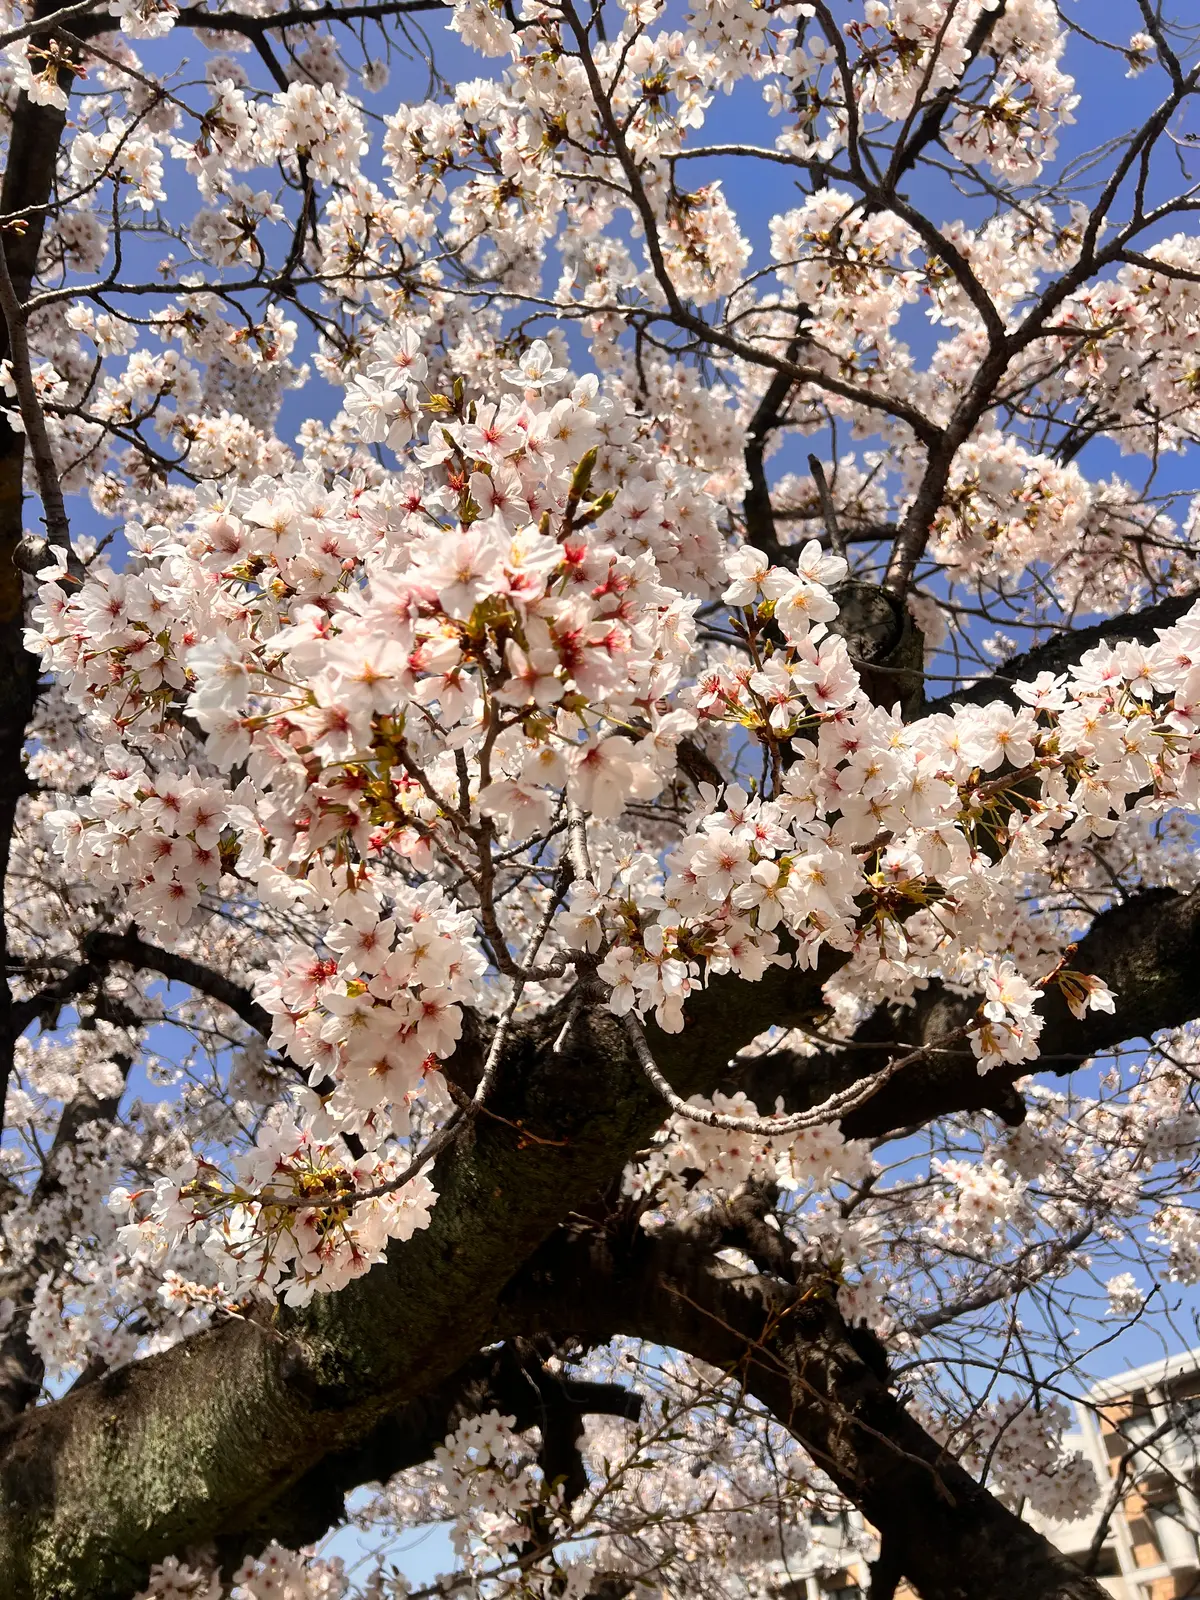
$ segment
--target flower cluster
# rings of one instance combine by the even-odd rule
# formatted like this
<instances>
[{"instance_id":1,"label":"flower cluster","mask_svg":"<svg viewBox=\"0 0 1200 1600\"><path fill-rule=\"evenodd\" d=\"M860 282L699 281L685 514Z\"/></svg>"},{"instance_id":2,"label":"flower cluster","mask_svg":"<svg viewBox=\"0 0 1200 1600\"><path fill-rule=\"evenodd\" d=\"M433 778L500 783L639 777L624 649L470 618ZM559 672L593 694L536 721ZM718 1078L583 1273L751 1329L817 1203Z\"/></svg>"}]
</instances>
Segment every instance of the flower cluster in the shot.
<instances>
[{"instance_id":1,"label":"flower cluster","mask_svg":"<svg viewBox=\"0 0 1200 1600\"><path fill-rule=\"evenodd\" d=\"M513 1430L515 1419L493 1410L464 1420L434 1453L443 1491L455 1518L453 1538L460 1557L466 1556L474 1540L492 1554L520 1544L528 1535L527 1512L539 1502L543 1491L540 1476L534 1473L528 1449Z\"/></svg>"},{"instance_id":2,"label":"flower cluster","mask_svg":"<svg viewBox=\"0 0 1200 1600\"><path fill-rule=\"evenodd\" d=\"M199 1228L205 1232L203 1251L215 1261L230 1302L252 1295L304 1306L315 1292L332 1293L383 1259L389 1239L405 1240L427 1225L435 1194L427 1178L419 1174L401 1182L401 1157L366 1153L354 1159L338 1135L317 1136L313 1125L326 1119L317 1116L300 1126L287 1122L264 1128L251 1152L237 1159L233 1182L210 1162L195 1157L169 1179L159 1180L149 1209L142 1207L143 1196L116 1189L109 1199L110 1207L132 1215L120 1236L132 1261L161 1259L179 1240Z\"/></svg>"},{"instance_id":3,"label":"flower cluster","mask_svg":"<svg viewBox=\"0 0 1200 1600\"><path fill-rule=\"evenodd\" d=\"M657 1210L671 1212L683 1205L689 1196L730 1195L746 1183L770 1184L786 1194L798 1195L812 1186L826 1188L834 1183L861 1180L872 1168L864 1146L845 1139L836 1125L824 1125L772 1137L753 1129L743 1138L725 1128L709 1127L676 1115L669 1122L661 1140L646 1158L626 1171L626 1192L650 1199ZM691 1103L733 1118L758 1119L758 1107L741 1091L733 1095L716 1094L710 1103L695 1097Z\"/></svg>"},{"instance_id":4,"label":"flower cluster","mask_svg":"<svg viewBox=\"0 0 1200 1600\"><path fill-rule=\"evenodd\" d=\"M218 1576L200 1566L191 1566L172 1556L152 1567L147 1588L139 1593L135 1600L221 1600L227 1592L230 1600L341 1600L349 1584L340 1559L326 1560L286 1549L273 1540L260 1555L246 1558L233 1573L228 1592Z\"/></svg>"},{"instance_id":5,"label":"flower cluster","mask_svg":"<svg viewBox=\"0 0 1200 1600\"><path fill-rule=\"evenodd\" d=\"M990 1407L988 1436L981 1442L990 1455L990 1472L997 1491L1014 1506L1026 1501L1038 1514L1053 1520L1072 1520L1089 1514L1099 1498L1100 1488L1094 1467L1082 1453L1068 1449L1063 1438L1072 1422L1071 1409L1056 1399L1035 1407L1026 1396L1011 1396Z\"/></svg>"}]
</instances>

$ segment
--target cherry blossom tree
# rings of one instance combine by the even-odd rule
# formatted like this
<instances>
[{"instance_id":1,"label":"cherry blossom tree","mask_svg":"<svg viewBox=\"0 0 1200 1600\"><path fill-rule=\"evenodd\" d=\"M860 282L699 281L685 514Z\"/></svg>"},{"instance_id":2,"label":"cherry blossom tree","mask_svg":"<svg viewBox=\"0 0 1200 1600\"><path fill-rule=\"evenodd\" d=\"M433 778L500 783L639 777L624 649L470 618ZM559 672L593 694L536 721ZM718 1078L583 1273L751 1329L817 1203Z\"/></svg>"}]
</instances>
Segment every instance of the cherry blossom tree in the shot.
<instances>
[{"instance_id":1,"label":"cherry blossom tree","mask_svg":"<svg viewBox=\"0 0 1200 1600\"><path fill-rule=\"evenodd\" d=\"M7 156L0 199L0 853L5 867L0 998L0 1597L406 1596L387 1551L400 1529L450 1524L456 1567L415 1594L595 1599L781 1594L817 1520L852 1506L872 1525L872 1598L1083 1600L1105 1592L1021 1514L1077 1519L1107 1493L1064 1437L1093 1351L1133 1321L1176 1344L1199 1265L1200 553L1187 450L1200 436L1200 38L1156 0L1083 8L1055 0L369 0L33 3L2 11ZM326 1541L352 1515L383 1553L350 1572ZM1082 151L1071 124L1092 83L1107 138Z\"/></svg>"}]
</instances>

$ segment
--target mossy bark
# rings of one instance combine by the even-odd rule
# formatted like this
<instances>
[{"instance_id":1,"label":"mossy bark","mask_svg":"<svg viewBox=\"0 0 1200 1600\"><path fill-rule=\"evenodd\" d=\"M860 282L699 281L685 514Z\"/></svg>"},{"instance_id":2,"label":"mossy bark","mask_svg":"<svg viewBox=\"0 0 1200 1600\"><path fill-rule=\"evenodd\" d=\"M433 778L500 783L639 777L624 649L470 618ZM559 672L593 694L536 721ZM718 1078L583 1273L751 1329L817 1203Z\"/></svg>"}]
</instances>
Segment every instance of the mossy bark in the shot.
<instances>
[{"instance_id":1,"label":"mossy bark","mask_svg":"<svg viewBox=\"0 0 1200 1600\"><path fill-rule=\"evenodd\" d=\"M515 1035L489 1105L495 1115L478 1118L470 1145L450 1151L433 1170L439 1197L429 1229L391 1250L388 1261L340 1292L265 1321L232 1321L23 1416L0 1435L0 1597L9 1600L71 1600L128 1594L141 1583L152 1560L252 1524L323 1456L354 1444L400 1404L437 1386L495 1337L497 1300L508 1279L572 1210L586 1207L662 1120L662 1106L630 1055L618 1020L603 1012L585 1012L577 1019L564 1051L550 1048L563 1019L555 1015ZM771 972L761 986L720 979L698 997L685 1033L653 1039L659 1061L683 1094L713 1088L733 1053L773 1018L797 1020L816 1008L833 959L818 973Z\"/></svg>"}]
</instances>

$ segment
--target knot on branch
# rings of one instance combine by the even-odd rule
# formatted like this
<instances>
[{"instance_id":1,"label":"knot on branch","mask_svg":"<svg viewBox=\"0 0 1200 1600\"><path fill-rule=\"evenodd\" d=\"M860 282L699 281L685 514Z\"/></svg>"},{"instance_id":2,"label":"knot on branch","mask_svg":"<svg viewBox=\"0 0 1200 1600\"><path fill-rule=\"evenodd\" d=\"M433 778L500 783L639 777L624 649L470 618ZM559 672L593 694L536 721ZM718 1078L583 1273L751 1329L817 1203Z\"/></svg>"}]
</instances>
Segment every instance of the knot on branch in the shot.
<instances>
[{"instance_id":1,"label":"knot on branch","mask_svg":"<svg viewBox=\"0 0 1200 1600\"><path fill-rule=\"evenodd\" d=\"M839 606L839 615L830 625L831 631L844 638L864 691L872 703L889 709L898 703L906 721L918 714L923 703L924 638L903 601L879 585L850 578L832 592Z\"/></svg>"},{"instance_id":2,"label":"knot on branch","mask_svg":"<svg viewBox=\"0 0 1200 1600\"><path fill-rule=\"evenodd\" d=\"M49 541L43 537L29 534L25 536L16 546L13 553L13 563L21 571L33 575L49 564L51 559L51 547Z\"/></svg>"}]
</instances>

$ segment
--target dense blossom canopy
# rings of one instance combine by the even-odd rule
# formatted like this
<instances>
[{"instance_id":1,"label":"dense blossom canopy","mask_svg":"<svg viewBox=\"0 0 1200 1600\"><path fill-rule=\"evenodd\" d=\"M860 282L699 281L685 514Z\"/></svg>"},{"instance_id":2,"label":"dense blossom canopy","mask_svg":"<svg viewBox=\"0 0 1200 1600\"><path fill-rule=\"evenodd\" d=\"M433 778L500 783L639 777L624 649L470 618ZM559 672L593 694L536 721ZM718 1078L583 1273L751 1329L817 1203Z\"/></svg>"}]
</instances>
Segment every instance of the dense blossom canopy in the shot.
<instances>
[{"instance_id":1,"label":"dense blossom canopy","mask_svg":"<svg viewBox=\"0 0 1200 1600\"><path fill-rule=\"evenodd\" d=\"M0 1595L404 1596L388 1547L400 1529L450 1523L457 1569L422 1592L604 1599L777 1593L820 1520L851 1502L879 1528L878 1595L904 1575L925 1597L1099 1594L1003 1508L1078 1519L1103 1497L1093 1467L1063 1440L1091 1347L1132 1321L1178 1341L1181 1295L1200 1280L1196 813L1200 808L1200 549L1187 469L1200 429L1200 235L1195 228L1196 41L1150 0L1090 12L1051 0L661 0L329 3L6 5L0 452L4 921L0 1299L0 1476L63 1457L79 1474L0 1507ZM355 1517L382 1554L351 1573L319 1542L361 1483ZM1132 123L1081 155L1089 73ZM930 1531L959 1494L961 1550ZM907 1508L890 1474L900 1459L918 1471Z\"/></svg>"}]
</instances>

